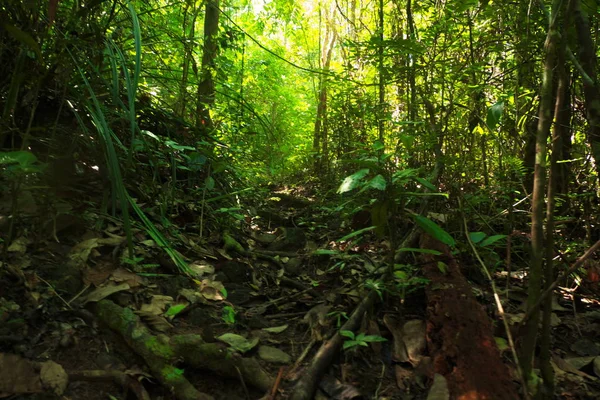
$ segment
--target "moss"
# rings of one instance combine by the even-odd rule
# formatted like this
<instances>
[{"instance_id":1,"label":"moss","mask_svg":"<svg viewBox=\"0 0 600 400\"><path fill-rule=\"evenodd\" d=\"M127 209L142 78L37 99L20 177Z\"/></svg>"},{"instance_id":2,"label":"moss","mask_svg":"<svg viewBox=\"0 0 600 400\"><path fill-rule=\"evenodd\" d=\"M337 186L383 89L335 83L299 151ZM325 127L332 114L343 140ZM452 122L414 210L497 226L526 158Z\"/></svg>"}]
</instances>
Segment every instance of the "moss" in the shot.
<instances>
[{"instance_id":1,"label":"moss","mask_svg":"<svg viewBox=\"0 0 600 400\"><path fill-rule=\"evenodd\" d=\"M172 359L174 355L172 348L168 342L164 343L164 341L159 340L159 338L155 336L150 336L144 343L145 347L155 356L159 357L166 360Z\"/></svg>"}]
</instances>

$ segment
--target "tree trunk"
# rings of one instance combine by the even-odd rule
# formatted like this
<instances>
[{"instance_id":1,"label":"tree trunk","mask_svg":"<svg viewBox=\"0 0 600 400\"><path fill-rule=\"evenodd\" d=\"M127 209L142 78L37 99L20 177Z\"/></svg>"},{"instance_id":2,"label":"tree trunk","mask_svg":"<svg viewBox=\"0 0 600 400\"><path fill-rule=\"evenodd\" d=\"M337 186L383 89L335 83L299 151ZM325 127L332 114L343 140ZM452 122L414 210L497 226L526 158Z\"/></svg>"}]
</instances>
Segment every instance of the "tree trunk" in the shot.
<instances>
[{"instance_id":1,"label":"tree trunk","mask_svg":"<svg viewBox=\"0 0 600 400\"><path fill-rule=\"evenodd\" d=\"M201 72L197 91L196 126L203 128L203 130L208 131L212 130L213 124L210 114L209 107L214 104L215 96L215 89L213 77L214 64L217 53L217 44L216 37L218 30L220 12L219 5L219 0L207 0L205 11L204 28L204 41Z\"/></svg>"},{"instance_id":2,"label":"tree trunk","mask_svg":"<svg viewBox=\"0 0 600 400\"><path fill-rule=\"evenodd\" d=\"M531 240L532 244L532 254L530 266L527 306L532 307L537 303L540 297L543 277L544 253L544 210L546 171L547 137L552 123L553 73L556 63L556 56L559 37L558 24L559 9L561 5L561 0L553 0L552 11L545 46L545 58L543 70L542 85L540 93L539 117L536 138L536 151L533 186ZM539 316L539 310L536 310L526 324L521 357L521 363L525 379L531 381L532 370L538 332Z\"/></svg>"},{"instance_id":3,"label":"tree trunk","mask_svg":"<svg viewBox=\"0 0 600 400\"><path fill-rule=\"evenodd\" d=\"M588 17L581 7L580 0L571 0L570 5L579 41L579 58L581 66L587 76L583 76L583 84L585 99L587 118L589 125L588 139L595 162L596 169L600 178L600 138L600 87L597 81L596 66L597 68L596 53L596 48L593 43L590 31Z\"/></svg>"},{"instance_id":4,"label":"tree trunk","mask_svg":"<svg viewBox=\"0 0 600 400\"><path fill-rule=\"evenodd\" d=\"M557 93L555 104L555 123L553 127L551 146L550 173L548 183L546 217L546 256L544 276L544 290L548 289L555 277L553 265L554 249L554 223L555 197L559 180L560 168L559 162L562 157L562 143L563 131L568 129L563 119L570 106L567 95L569 82L567 69L565 65L565 53L566 45L565 40L561 38L561 42L557 49L556 70L558 77ZM542 331L540 342L540 368L546 393L550 398L554 391L554 372L551 363L551 331L552 295L547 297L543 304ZM562 32L566 32L564 26Z\"/></svg>"},{"instance_id":5,"label":"tree trunk","mask_svg":"<svg viewBox=\"0 0 600 400\"><path fill-rule=\"evenodd\" d=\"M315 123L313 141L313 151L315 155L315 170L318 171L328 166L328 136L327 113L328 89L328 78L334 45L338 35L333 27L334 12L333 8L330 17L326 17L326 33L321 55L322 74L319 75L319 86L317 112Z\"/></svg>"},{"instance_id":6,"label":"tree trunk","mask_svg":"<svg viewBox=\"0 0 600 400\"><path fill-rule=\"evenodd\" d=\"M195 25L197 17L199 13L200 7L191 10L192 15L188 25L188 11L187 4L184 13L183 34L184 58L182 64L182 78L180 84L179 100L177 106L176 112L180 118L185 119L185 112L187 104L187 86L189 78L189 73L190 65L193 61L192 48L195 35ZM189 25L189 35L185 33Z\"/></svg>"}]
</instances>

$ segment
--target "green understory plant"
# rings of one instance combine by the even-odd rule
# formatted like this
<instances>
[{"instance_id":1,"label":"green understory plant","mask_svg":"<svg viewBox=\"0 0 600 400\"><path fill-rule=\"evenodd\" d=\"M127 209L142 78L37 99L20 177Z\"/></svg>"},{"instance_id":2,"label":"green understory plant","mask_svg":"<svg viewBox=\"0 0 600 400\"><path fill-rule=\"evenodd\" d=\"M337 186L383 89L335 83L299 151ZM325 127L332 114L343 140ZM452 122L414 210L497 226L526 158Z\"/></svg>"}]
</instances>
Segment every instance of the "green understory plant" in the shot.
<instances>
[{"instance_id":1,"label":"green understory plant","mask_svg":"<svg viewBox=\"0 0 600 400\"><path fill-rule=\"evenodd\" d=\"M341 330L340 335L350 339L344 342L343 347L344 350L348 349L357 348L358 346L367 347L369 343L383 342L388 340L378 335L367 335L363 333L359 333L358 335L355 335L354 332L347 330Z\"/></svg>"}]
</instances>

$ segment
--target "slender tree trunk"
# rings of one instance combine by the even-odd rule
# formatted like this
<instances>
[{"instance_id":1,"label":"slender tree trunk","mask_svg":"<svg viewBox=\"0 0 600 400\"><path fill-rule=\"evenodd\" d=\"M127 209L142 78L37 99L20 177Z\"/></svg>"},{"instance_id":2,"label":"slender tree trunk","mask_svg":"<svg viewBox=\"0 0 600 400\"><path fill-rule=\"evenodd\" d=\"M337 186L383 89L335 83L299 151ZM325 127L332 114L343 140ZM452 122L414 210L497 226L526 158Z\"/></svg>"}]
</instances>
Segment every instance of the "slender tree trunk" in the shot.
<instances>
[{"instance_id":1,"label":"slender tree trunk","mask_svg":"<svg viewBox=\"0 0 600 400\"><path fill-rule=\"evenodd\" d=\"M514 97L516 113L515 118L515 123L517 127L517 132L521 120L523 120L523 139L525 143L523 149L523 161L527 171L524 181L526 190L530 193L533 185L533 175L535 160L536 126L536 119L531 115L533 107L532 101L522 95L529 91L533 92L536 90L534 60L531 50L529 45L533 35L530 31L529 25L533 22L530 14L531 8L528 2L520 1L518 11L519 15L516 19L516 25L514 29L518 36L515 39L515 54L517 66L517 90Z\"/></svg>"},{"instance_id":2,"label":"slender tree trunk","mask_svg":"<svg viewBox=\"0 0 600 400\"><path fill-rule=\"evenodd\" d=\"M220 12L219 5L219 0L207 0L205 9L204 30L204 41L201 72L197 92L196 125L203 128L207 131L213 130L213 123L210 114L209 107L214 104L215 96L215 89L213 77L214 64L217 53L217 43L216 38L218 30Z\"/></svg>"},{"instance_id":3,"label":"slender tree trunk","mask_svg":"<svg viewBox=\"0 0 600 400\"><path fill-rule=\"evenodd\" d=\"M184 57L182 64L182 78L180 84L179 98L178 105L176 112L179 117L185 118L185 110L186 110L188 94L187 93L187 86L189 78L189 69L193 61L192 48L195 35L195 23L201 7L192 8L191 12L192 14L191 19L188 24L189 12L187 2L184 13L183 35ZM189 25L189 34L185 34Z\"/></svg>"},{"instance_id":4,"label":"slender tree trunk","mask_svg":"<svg viewBox=\"0 0 600 400\"><path fill-rule=\"evenodd\" d=\"M333 7L330 14L326 19L326 32L323 46L321 56L322 73L319 77L319 84L317 113L315 123L313 141L313 151L315 155L315 170L319 170L323 168L327 168L329 155L328 144L327 104L328 98L328 78L334 45L337 38L337 34L333 26L333 21L335 16Z\"/></svg>"},{"instance_id":5,"label":"slender tree trunk","mask_svg":"<svg viewBox=\"0 0 600 400\"><path fill-rule=\"evenodd\" d=\"M385 80L384 57L384 0L379 0L378 10L379 38L378 54L379 94L379 100L378 131L379 141L383 144L385 144L385 134L384 136L385 124L384 126L386 112L385 107ZM382 145L382 153L384 147Z\"/></svg>"},{"instance_id":6,"label":"slender tree trunk","mask_svg":"<svg viewBox=\"0 0 600 400\"><path fill-rule=\"evenodd\" d=\"M567 69L565 65L565 53L566 45L563 38L557 48L557 55L556 70L558 77L557 93L555 104L555 123L553 127L551 146L550 173L548 183L546 213L546 257L544 275L544 289L548 288L554 280L553 260L554 256L554 223L555 197L559 175L560 167L558 163L561 159L563 132L567 127L561 117L565 116L565 109L569 108L567 93L569 82ZM546 397L553 397L554 387L554 372L551 363L551 331L552 297L548 295L543 305L542 328L540 343L540 367L546 393ZM567 31L563 28L563 32Z\"/></svg>"},{"instance_id":7,"label":"slender tree trunk","mask_svg":"<svg viewBox=\"0 0 600 400\"><path fill-rule=\"evenodd\" d=\"M532 254L530 266L527 306L532 307L537 303L540 297L543 277L544 255L544 210L546 171L547 137L552 123L553 99L553 71L555 67L558 42L560 37L558 29L558 20L559 10L562 4L562 0L553 0L552 9L545 46L545 58L543 70L542 85L540 92L539 116L536 139L536 151L533 188L531 241L532 245ZM539 316L539 310L536 310L526 324L521 357L522 368L526 379L531 382L531 376L538 332Z\"/></svg>"},{"instance_id":8,"label":"slender tree trunk","mask_svg":"<svg viewBox=\"0 0 600 400\"><path fill-rule=\"evenodd\" d=\"M578 38L579 46L579 57L580 63L587 76L583 76L583 83L587 116L589 127L588 140L590 144L599 178L600 177L600 86L598 83L596 70L597 66L596 55L596 48L591 37L589 21L585 11L582 9L580 0L571 0L570 5Z\"/></svg>"}]
</instances>

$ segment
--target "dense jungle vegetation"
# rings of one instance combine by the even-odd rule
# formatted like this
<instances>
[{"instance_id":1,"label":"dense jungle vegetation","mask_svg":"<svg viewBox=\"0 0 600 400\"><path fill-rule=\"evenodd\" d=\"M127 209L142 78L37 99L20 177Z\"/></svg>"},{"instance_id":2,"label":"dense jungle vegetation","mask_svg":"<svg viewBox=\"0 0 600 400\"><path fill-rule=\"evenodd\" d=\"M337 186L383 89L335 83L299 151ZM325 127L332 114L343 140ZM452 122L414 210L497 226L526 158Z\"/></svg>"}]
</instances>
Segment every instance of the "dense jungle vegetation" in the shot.
<instances>
[{"instance_id":1,"label":"dense jungle vegetation","mask_svg":"<svg viewBox=\"0 0 600 400\"><path fill-rule=\"evenodd\" d=\"M600 10L597 0L48 0L2 0L0 10L0 397L44 399L480 399L592 399L600 397L600 260L596 253L600 245L600 88L599 73Z\"/></svg>"}]
</instances>

